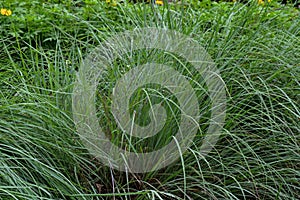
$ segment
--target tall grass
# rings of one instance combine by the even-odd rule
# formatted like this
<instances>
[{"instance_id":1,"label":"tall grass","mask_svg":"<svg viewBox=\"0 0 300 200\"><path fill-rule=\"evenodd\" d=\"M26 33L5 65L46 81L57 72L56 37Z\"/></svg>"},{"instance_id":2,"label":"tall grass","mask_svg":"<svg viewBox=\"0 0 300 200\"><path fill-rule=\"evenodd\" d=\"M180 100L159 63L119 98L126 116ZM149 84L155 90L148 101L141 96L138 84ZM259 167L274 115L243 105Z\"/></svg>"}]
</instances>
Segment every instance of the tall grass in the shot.
<instances>
[{"instance_id":1,"label":"tall grass","mask_svg":"<svg viewBox=\"0 0 300 200\"><path fill-rule=\"evenodd\" d=\"M176 7L160 7L140 4L136 6L128 4L112 9L103 9L100 4L90 8L90 16L88 20L73 12L57 13L50 13L59 16L67 15L72 20L67 26L58 21L48 21L51 27L52 41L45 34L29 39L5 36L1 38L2 49L0 53L0 97L0 199L202 199L300 199L300 192L300 122L300 56L300 20L298 11L284 16L280 13L287 13L283 7L280 12L273 7L259 7L254 4L247 5L222 3L222 6L214 6L210 8ZM174 29L193 37L205 47L216 63L226 84L227 100L227 115L222 135L212 151L205 158L200 154L201 134L197 135L192 146L179 158L178 162L160 170L143 174L132 174L128 172L121 172L105 166L89 154L79 137L72 118L71 99L73 84L80 64L89 52L112 34L128 29L147 26L154 26ZM165 54L144 51L135 55L136 65L158 56L157 61L173 63L177 60ZM109 109L110 102L109 95L116 80L123 72L112 70L102 88L107 93L100 93ZM114 127L114 123L108 123L111 116L104 116L103 125ZM115 67L133 65L132 60L128 60L122 65L118 62ZM202 100L200 93L199 100L205 109L210 103ZM145 97L144 93L132 102L138 103ZM157 95L158 90L155 86L151 96ZM184 63L183 67L189 66Z\"/></svg>"}]
</instances>

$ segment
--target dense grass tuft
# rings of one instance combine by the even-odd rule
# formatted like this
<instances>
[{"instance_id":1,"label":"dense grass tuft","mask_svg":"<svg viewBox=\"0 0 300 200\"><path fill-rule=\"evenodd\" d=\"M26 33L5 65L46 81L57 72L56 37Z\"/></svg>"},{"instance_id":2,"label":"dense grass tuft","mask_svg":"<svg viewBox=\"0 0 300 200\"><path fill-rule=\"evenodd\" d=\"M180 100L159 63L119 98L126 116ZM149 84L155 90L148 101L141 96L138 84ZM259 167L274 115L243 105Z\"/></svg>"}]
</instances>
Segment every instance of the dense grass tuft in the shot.
<instances>
[{"instance_id":1,"label":"dense grass tuft","mask_svg":"<svg viewBox=\"0 0 300 200\"><path fill-rule=\"evenodd\" d=\"M40 6L38 1L34 1L30 10L32 17L21 9L28 9L29 3L25 1L21 6L16 3L9 4L14 14L8 17L1 16L1 23L0 81L0 199L199 199L300 199L300 192L300 63L300 19L299 11L291 7L283 7L274 2L260 6L253 2L246 5L238 3L214 3L207 5L202 4L157 6L141 4L134 5L127 3L113 7L104 2L80 4L53 4L45 2L44 6ZM125 30L149 26L174 29L190 36L204 46L215 62L226 85L227 99L227 115L222 135L212 151L205 158L199 153L203 136L199 133L195 138L193 144L177 162L160 170L143 174L132 174L128 172L119 172L103 165L88 152L82 143L74 125L71 99L74 80L81 63L88 53L111 35ZM159 62L172 64L176 67L189 68L187 64L163 52L143 51L136 53L132 58L116 62L99 87L99 115L102 120L100 124L108 127L108 134L116 134L117 128L109 111L111 102L110 95L117 79L133 66L152 60ZM132 99L132 110L141 109L142 114L151 108L138 106L150 94L153 101L161 102L162 88L151 84L148 90L136 91L137 97ZM153 149L163 146L168 139L159 137L141 144L126 143L143 152L143 147L146 143ZM203 89L198 94L200 106L206 113L205 117L209 118L209 100L203 98ZM167 90L163 95L169 97L165 103L168 105L177 101ZM168 112L175 113L181 111L170 105ZM205 118L200 129L205 131L207 127ZM200 78L192 73L191 82ZM136 122L142 124L149 119L141 120ZM117 145L120 138L115 137ZM193 87L197 89L197 83Z\"/></svg>"}]
</instances>

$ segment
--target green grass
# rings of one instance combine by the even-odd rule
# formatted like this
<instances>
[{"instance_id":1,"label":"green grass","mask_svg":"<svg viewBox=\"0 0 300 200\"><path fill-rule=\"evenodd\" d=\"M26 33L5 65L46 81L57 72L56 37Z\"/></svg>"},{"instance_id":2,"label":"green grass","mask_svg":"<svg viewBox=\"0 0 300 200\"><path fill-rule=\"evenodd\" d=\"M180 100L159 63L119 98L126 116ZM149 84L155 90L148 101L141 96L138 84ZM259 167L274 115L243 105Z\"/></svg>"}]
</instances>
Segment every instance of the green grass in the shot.
<instances>
[{"instance_id":1,"label":"green grass","mask_svg":"<svg viewBox=\"0 0 300 200\"><path fill-rule=\"evenodd\" d=\"M1 16L0 85L0 199L149 199L300 199L300 90L300 11L290 7L283 7L274 2L270 5L258 6L254 3L249 5L226 3L204 5L160 7L142 4L134 5L125 3L116 7L109 6L104 3L87 3L81 6L74 6L70 3L60 4L47 3L43 7L36 1L19 5L17 1L7 1L11 3L0 5L12 9L13 15L9 17ZM132 174L128 172L121 172L105 166L86 150L75 128L72 112L72 91L77 72L82 61L90 51L111 35L126 30L149 26L168 28L179 31L192 37L204 47L216 63L226 84L227 100L226 121L220 138L214 148L206 157L202 157L199 149L203 138L200 132L195 138L192 146L173 164L160 170L143 174ZM187 63L178 63L178 58L162 52L142 51L135 54L132 60L126 58L116 63L99 87L99 115L103 117L102 126L109 126L109 134L116 134L118 130L110 114L105 110L110 108L111 103L110 94L117 79L127 70L125 65L143 64L147 59L173 65L177 69L190 67ZM150 109L139 105L150 93L152 101L160 101L161 88L152 85L153 90L137 91L137 97L132 99L133 107L144 113ZM204 101L199 87L199 104L206 113L201 128L205 133L208 114L209 100ZM168 138L155 138L132 148L140 149L146 144L155 149L166 142ZM176 100L166 91L169 102L175 102L175 106L169 106L169 113L176 109ZM192 81L200 78L195 74L190 74ZM145 118L136 123L148 123L146 113ZM116 144L120 143L121 139L115 136ZM158 145L156 139L163 143ZM189 74L182 69L182 73Z\"/></svg>"}]
</instances>

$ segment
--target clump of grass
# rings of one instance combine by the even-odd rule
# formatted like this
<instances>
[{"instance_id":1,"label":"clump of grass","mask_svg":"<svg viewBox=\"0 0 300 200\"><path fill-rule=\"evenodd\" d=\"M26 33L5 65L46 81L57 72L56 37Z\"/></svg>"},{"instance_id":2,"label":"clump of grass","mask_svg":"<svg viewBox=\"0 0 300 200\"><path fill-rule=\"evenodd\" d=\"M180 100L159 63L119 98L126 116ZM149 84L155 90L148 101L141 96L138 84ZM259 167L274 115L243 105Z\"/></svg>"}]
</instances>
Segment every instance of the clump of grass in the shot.
<instances>
[{"instance_id":1,"label":"clump of grass","mask_svg":"<svg viewBox=\"0 0 300 200\"><path fill-rule=\"evenodd\" d=\"M300 174L299 121L300 117L299 48L299 13L288 7L279 12L273 7L259 7L255 5L230 4L222 3L207 9L188 7L163 7L143 5L135 7L130 4L96 13L101 7L95 5L89 7L89 19L66 10L64 14L56 13L57 17L65 14L74 26L68 27L55 20L49 22L54 40L43 43L47 37L47 33L29 39L20 37L5 36L2 41L3 47L1 52L0 75L1 95L0 102L0 196L6 199L296 199L300 198ZM226 85L227 95L227 115L223 133L213 150L204 158L200 153L200 147L203 137L199 133L195 138L194 143L185 154L180 157L178 162L160 170L143 174L131 174L127 172L119 172L102 164L89 153L82 144L76 131L72 117L71 102L72 87L78 67L90 48L96 46L110 35L123 30L146 26L154 26L174 29L194 37L199 43L205 47L217 64ZM116 70L112 70L106 82L102 82L99 86L107 95L101 103L105 102L108 110L110 104L109 93L119 75ZM170 63L176 62L170 57L152 52L136 53L136 64L146 61L144 55L155 55L152 60ZM137 104L146 97L142 95L132 99L135 104L132 108L150 109ZM103 125L115 127L106 120L114 119L103 114ZM133 64L131 59L124 63L117 63L116 67ZM200 101L205 109L210 101ZM121 23L112 23L115 18L119 19ZM159 89L154 87L154 97ZM185 62L183 67L189 67Z\"/></svg>"}]
</instances>

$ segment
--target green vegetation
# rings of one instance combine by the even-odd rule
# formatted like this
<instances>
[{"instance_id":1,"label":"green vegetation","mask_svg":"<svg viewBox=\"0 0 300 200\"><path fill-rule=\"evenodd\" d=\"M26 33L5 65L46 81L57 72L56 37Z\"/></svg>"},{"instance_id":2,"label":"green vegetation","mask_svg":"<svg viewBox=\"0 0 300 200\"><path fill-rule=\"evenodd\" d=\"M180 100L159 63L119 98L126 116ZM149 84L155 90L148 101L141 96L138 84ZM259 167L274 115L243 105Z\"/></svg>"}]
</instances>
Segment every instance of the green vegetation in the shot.
<instances>
[{"instance_id":1,"label":"green vegetation","mask_svg":"<svg viewBox=\"0 0 300 200\"><path fill-rule=\"evenodd\" d=\"M0 169L0 199L134 199L138 200L155 199L300 199L300 41L300 11L291 5L284 6L277 2L259 4L255 1L246 4L235 2L212 2L210 0L186 2L160 5L141 3L135 4L127 2L114 4L95 0L76 1L66 0L6 0L0 3L0 7L11 10L12 14L0 15ZM161 170L142 174L132 174L115 170L103 165L88 152L78 136L72 117L72 90L77 71L86 55L112 34L138 27L157 27L173 29L192 37L204 47L216 63L226 85L227 99L227 115L222 135L212 151L205 158L198 152L203 138L199 132L192 146L177 162ZM99 107L100 124L108 127L108 134L115 133L116 125L110 114L105 113L111 103L110 94L116 80L127 70L125 66L143 63L148 59L156 60L154 55L158 55L157 62L172 63L177 60L161 52L142 51L126 61L116 61L115 66L107 75L99 87L102 99L98 98ZM142 94L132 99L133 105L132 109L138 109L146 94ZM165 144L148 141L142 145L138 144L136 148L143 148L144 144L151 143L153 150ZM199 99L200 107L207 108L210 100ZM152 95L163 93L159 87L152 85ZM177 102L175 98L165 90L168 101ZM142 107L141 112L148 112L149 107ZM205 118L201 129L206 132ZM192 73L191 77L194 81L198 77ZM146 119L136 123L148 123ZM162 102L157 98L153 97L153 101ZM175 108L170 106L168 112ZM139 89L136 94L142 93ZM202 99L200 91L198 95Z\"/></svg>"}]
</instances>

